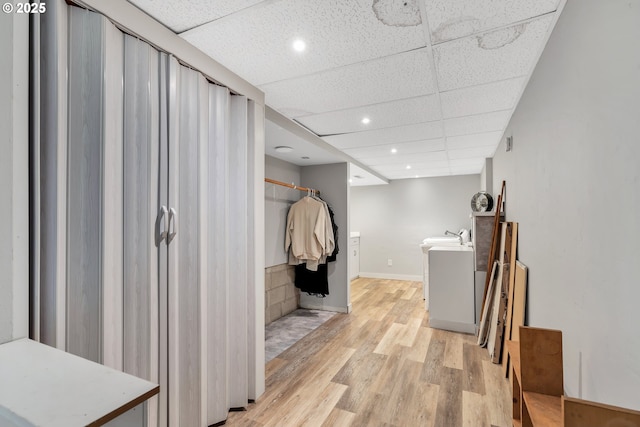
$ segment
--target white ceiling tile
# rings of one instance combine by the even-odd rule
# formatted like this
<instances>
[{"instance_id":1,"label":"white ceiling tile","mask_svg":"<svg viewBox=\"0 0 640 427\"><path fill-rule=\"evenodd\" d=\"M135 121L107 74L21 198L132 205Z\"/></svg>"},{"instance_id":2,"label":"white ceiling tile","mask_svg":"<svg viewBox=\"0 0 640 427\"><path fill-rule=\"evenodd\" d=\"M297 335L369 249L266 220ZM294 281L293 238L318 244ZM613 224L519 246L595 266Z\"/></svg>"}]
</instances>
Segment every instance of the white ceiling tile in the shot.
<instances>
[{"instance_id":1,"label":"white ceiling tile","mask_svg":"<svg viewBox=\"0 0 640 427\"><path fill-rule=\"evenodd\" d=\"M494 146L483 146L479 147L474 147L458 149L448 150L448 154L450 159L454 160L455 159L486 158L493 157L496 147Z\"/></svg>"},{"instance_id":2,"label":"white ceiling tile","mask_svg":"<svg viewBox=\"0 0 640 427\"><path fill-rule=\"evenodd\" d=\"M421 164L428 164L444 162L448 160L446 151L438 151L436 152L388 155L383 157L354 157L358 160L367 165L372 166L386 165L390 166L395 165L401 165L402 167L406 167L406 165Z\"/></svg>"},{"instance_id":3,"label":"white ceiling tile","mask_svg":"<svg viewBox=\"0 0 640 427\"><path fill-rule=\"evenodd\" d=\"M206 53L255 85L288 79L426 46L422 25L402 26L387 25L380 21L368 1L316 0L282 0L262 3L257 7L250 8L181 34L187 40ZM308 45L306 51L298 54L291 49L292 42L299 37Z\"/></svg>"},{"instance_id":4,"label":"white ceiling tile","mask_svg":"<svg viewBox=\"0 0 640 427\"><path fill-rule=\"evenodd\" d=\"M477 158L451 159L450 158L449 165L452 168L480 168L484 167L485 161L485 157L479 157Z\"/></svg>"},{"instance_id":5,"label":"white ceiling tile","mask_svg":"<svg viewBox=\"0 0 640 427\"><path fill-rule=\"evenodd\" d=\"M477 114L502 110L510 109L514 107L524 85L525 78L520 77L477 86L444 92L441 93L441 100L443 115L444 118L450 118Z\"/></svg>"},{"instance_id":6,"label":"white ceiling tile","mask_svg":"<svg viewBox=\"0 0 640 427\"><path fill-rule=\"evenodd\" d=\"M446 160L441 161L415 162L410 163L411 168L407 169L405 164L392 164L371 166L373 169L387 176L387 174L400 173L405 174L408 176L419 174L429 169L448 168L450 163Z\"/></svg>"},{"instance_id":7,"label":"white ceiling tile","mask_svg":"<svg viewBox=\"0 0 640 427\"><path fill-rule=\"evenodd\" d=\"M434 47L434 56L438 73L439 88L443 91L481 84L525 75L529 74L546 39L546 35L553 18L550 14L541 18L479 35L456 40L438 45Z\"/></svg>"},{"instance_id":8,"label":"white ceiling tile","mask_svg":"<svg viewBox=\"0 0 640 427\"><path fill-rule=\"evenodd\" d=\"M485 157L479 157L475 158L451 159L449 163L451 172L456 175L467 174L476 174L481 173L485 163Z\"/></svg>"},{"instance_id":9,"label":"white ceiling tile","mask_svg":"<svg viewBox=\"0 0 640 427\"><path fill-rule=\"evenodd\" d=\"M496 131L494 132L489 132L477 134L449 137L446 138L446 145L448 150L453 150L466 148L485 147L492 147L495 149L499 143L503 133L502 131Z\"/></svg>"},{"instance_id":10,"label":"white ceiling tile","mask_svg":"<svg viewBox=\"0 0 640 427\"><path fill-rule=\"evenodd\" d=\"M260 86L266 95L266 103L288 117L295 117L354 107L431 94L435 92L433 76L429 59L429 52L424 48L369 61L362 62L301 77L276 82Z\"/></svg>"},{"instance_id":11,"label":"white ceiling tile","mask_svg":"<svg viewBox=\"0 0 640 427\"><path fill-rule=\"evenodd\" d=\"M177 33L187 30L262 2L264 0L236 0L232 1L224 0L182 0L178 1L172 0L127 0Z\"/></svg>"},{"instance_id":12,"label":"white ceiling tile","mask_svg":"<svg viewBox=\"0 0 640 427\"><path fill-rule=\"evenodd\" d=\"M560 0L478 0L474 1L462 0L430 0L425 2L432 43L436 44L443 41L461 38L473 34L500 27L548 13L557 9Z\"/></svg>"},{"instance_id":13,"label":"white ceiling tile","mask_svg":"<svg viewBox=\"0 0 640 427\"><path fill-rule=\"evenodd\" d=\"M319 135L339 134L385 128L401 125L407 125L439 120L441 115L438 99L435 95L429 95L383 103L323 113L316 115L302 117L297 119L303 125ZM368 124L363 124L361 120L366 117L371 120Z\"/></svg>"},{"instance_id":14,"label":"white ceiling tile","mask_svg":"<svg viewBox=\"0 0 640 427\"><path fill-rule=\"evenodd\" d=\"M381 145L400 142L419 141L443 137L442 123L438 121L426 123L367 131L332 136L322 137L325 141L337 148L342 149Z\"/></svg>"},{"instance_id":15,"label":"white ceiling tile","mask_svg":"<svg viewBox=\"0 0 640 427\"><path fill-rule=\"evenodd\" d=\"M347 154L355 158L360 157L377 157L392 156L396 154L407 154L440 151L445 150L445 142L443 138L420 141L404 142L357 148L342 150ZM392 148L396 150L395 154L391 153Z\"/></svg>"},{"instance_id":16,"label":"white ceiling tile","mask_svg":"<svg viewBox=\"0 0 640 427\"><path fill-rule=\"evenodd\" d=\"M446 167L441 168L428 168L421 170L412 171L406 172L396 172L390 173L386 175L388 179L392 180L405 179L411 179L433 177L447 176L451 175L450 168Z\"/></svg>"},{"instance_id":17,"label":"white ceiling tile","mask_svg":"<svg viewBox=\"0 0 640 427\"><path fill-rule=\"evenodd\" d=\"M444 121L445 136L451 136L464 135L494 131L504 131L511 115L511 110L502 111L448 119Z\"/></svg>"}]
</instances>

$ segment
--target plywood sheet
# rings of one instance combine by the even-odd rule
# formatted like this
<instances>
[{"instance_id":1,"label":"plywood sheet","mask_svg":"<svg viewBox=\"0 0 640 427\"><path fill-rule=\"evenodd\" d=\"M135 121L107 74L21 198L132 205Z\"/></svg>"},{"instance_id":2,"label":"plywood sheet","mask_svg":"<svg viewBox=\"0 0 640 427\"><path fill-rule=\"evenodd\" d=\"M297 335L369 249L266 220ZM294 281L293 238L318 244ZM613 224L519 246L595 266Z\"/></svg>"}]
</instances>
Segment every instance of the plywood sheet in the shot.
<instances>
[{"instance_id":1,"label":"plywood sheet","mask_svg":"<svg viewBox=\"0 0 640 427\"><path fill-rule=\"evenodd\" d=\"M493 296L493 301L491 309L491 316L489 319L489 337L487 341L487 350L489 353L489 357L493 358L494 353L495 355L496 341L496 337L498 334L500 311L502 292L502 286L505 273L508 274L505 270L506 264L502 264L498 261L498 279L496 280L495 289Z\"/></svg>"},{"instance_id":2,"label":"plywood sheet","mask_svg":"<svg viewBox=\"0 0 640 427\"><path fill-rule=\"evenodd\" d=\"M511 338L513 311L513 304L515 276L515 268L511 268L510 271L507 306L507 310L505 324L505 329L504 340L510 340ZM517 245L518 223L514 222L512 226L511 241L512 239L511 248L510 261L516 260L517 254ZM509 370L509 361L510 357L507 353L505 358L504 356L502 360L503 371L506 377L511 370ZM515 267L513 262L510 264Z\"/></svg>"},{"instance_id":3,"label":"plywood sheet","mask_svg":"<svg viewBox=\"0 0 640 427\"><path fill-rule=\"evenodd\" d=\"M494 261L489 281L489 287L486 293L485 301L483 303L483 309L480 324L477 344L484 347L486 345L489 321L491 302L493 298L493 293L495 286L495 281L498 268L498 262Z\"/></svg>"},{"instance_id":4,"label":"plywood sheet","mask_svg":"<svg viewBox=\"0 0 640 427\"><path fill-rule=\"evenodd\" d=\"M524 325L525 316L526 300L527 276L527 267L519 261L516 261L514 285L513 310L512 327L512 341L519 341L519 326Z\"/></svg>"}]
</instances>

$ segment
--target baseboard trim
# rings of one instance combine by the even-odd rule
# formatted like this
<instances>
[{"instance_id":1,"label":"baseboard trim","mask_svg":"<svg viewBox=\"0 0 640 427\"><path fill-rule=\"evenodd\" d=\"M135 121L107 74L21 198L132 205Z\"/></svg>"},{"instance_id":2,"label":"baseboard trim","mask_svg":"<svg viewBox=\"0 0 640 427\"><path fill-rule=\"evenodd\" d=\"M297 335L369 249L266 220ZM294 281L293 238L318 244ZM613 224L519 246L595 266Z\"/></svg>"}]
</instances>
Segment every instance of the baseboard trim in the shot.
<instances>
[{"instance_id":1,"label":"baseboard trim","mask_svg":"<svg viewBox=\"0 0 640 427\"><path fill-rule=\"evenodd\" d=\"M420 282L424 281L422 275L406 275L400 274L380 273L376 273L360 272L358 277L371 278L384 279L395 280L416 281Z\"/></svg>"},{"instance_id":2,"label":"baseboard trim","mask_svg":"<svg viewBox=\"0 0 640 427\"><path fill-rule=\"evenodd\" d=\"M300 304L300 308L326 311L342 313L349 313L351 310L351 305L350 303L348 307L336 307L313 304L303 303L301 300Z\"/></svg>"}]
</instances>

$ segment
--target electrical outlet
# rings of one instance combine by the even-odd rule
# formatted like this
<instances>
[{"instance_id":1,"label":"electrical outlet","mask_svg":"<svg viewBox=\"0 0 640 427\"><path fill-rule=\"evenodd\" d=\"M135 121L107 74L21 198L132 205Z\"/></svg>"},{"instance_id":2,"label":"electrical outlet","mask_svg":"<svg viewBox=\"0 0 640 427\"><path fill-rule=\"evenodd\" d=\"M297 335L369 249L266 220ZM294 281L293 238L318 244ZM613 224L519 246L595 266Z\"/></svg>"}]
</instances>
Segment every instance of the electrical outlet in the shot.
<instances>
[{"instance_id":1,"label":"electrical outlet","mask_svg":"<svg viewBox=\"0 0 640 427\"><path fill-rule=\"evenodd\" d=\"M392 266L393 264L393 263L392 259L388 259L387 264L388 266Z\"/></svg>"}]
</instances>

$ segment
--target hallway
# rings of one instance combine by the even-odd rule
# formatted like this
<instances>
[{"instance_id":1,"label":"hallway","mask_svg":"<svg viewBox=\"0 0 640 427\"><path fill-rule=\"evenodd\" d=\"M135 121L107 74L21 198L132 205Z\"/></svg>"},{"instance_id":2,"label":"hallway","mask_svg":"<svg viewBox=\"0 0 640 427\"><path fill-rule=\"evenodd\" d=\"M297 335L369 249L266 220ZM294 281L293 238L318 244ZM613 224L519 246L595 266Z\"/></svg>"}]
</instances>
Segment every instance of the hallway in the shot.
<instances>
[{"instance_id":1,"label":"hallway","mask_svg":"<svg viewBox=\"0 0 640 427\"><path fill-rule=\"evenodd\" d=\"M428 328L428 315L423 308L421 282L359 278L351 283L353 313L338 314L266 365L266 392L256 403L250 404L246 411L230 413L226 425L241 426L430 426L444 427L467 426L510 426L511 402L508 380L503 379L500 366L490 363L486 350L478 347L473 336Z\"/></svg>"}]
</instances>

